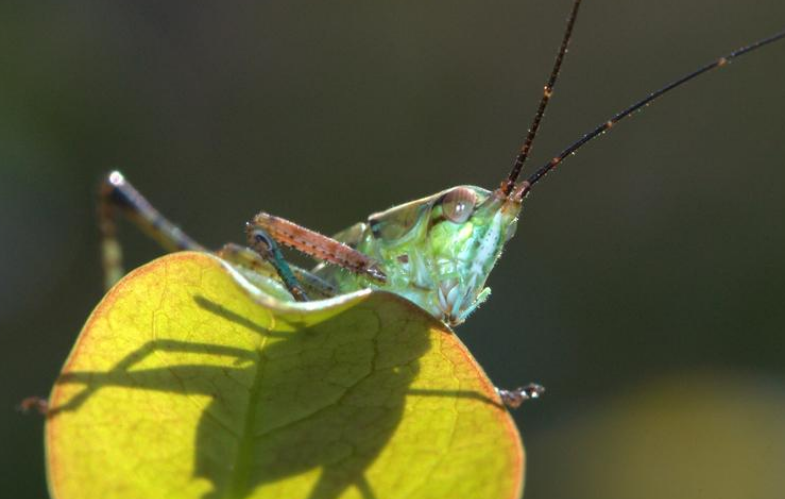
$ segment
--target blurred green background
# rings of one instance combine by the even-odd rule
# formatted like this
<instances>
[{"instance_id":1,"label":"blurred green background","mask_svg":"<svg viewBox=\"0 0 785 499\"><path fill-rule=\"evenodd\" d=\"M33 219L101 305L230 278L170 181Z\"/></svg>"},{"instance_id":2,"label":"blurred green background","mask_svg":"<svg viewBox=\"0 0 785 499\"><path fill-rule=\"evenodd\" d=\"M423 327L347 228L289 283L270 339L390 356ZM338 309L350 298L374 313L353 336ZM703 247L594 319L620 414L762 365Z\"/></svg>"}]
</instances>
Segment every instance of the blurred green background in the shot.
<instances>
[{"instance_id":1,"label":"blurred green background","mask_svg":"<svg viewBox=\"0 0 785 499\"><path fill-rule=\"evenodd\" d=\"M243 239L243 224L260 208L330 234L378 210L461 183L494 188L508 169L533 112L563 29L569 1L337 2L119 2L0 2L0 234L4 247L0 267L0 495L17 499L46 497L41 417L20 415L13 406L27 395L46 394L89 312L102 296L94 197L102 173L118 166L159 208L209 247ZM546 398L515 413L529 453L526 499L604 498L782 497L785 484L785 103L785 43L750 56L675 93L571 158L528 198L516 236L490 281L494 296L458 332L496 383L506 387L537 380L549 388ZM586 1L565 68L535 152L536 165L643 94L731 49L785 27L785 4L780 0ZM155 245L124 224L129 267L158 256Z\"/></svg>"}]
</instances>

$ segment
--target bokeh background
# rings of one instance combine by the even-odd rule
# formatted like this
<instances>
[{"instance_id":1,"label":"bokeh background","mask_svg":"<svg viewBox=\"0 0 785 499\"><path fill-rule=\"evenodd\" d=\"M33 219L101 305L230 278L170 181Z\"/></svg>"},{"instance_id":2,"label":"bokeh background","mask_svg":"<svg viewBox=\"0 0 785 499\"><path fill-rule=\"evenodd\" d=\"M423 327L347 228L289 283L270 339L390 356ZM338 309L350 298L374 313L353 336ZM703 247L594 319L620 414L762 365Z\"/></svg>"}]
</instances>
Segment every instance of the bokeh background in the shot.
<instances>
[{"instance_id":1,"label":"bokeh background","mask_svg":"<svg viewBox=\"0 0 785 499\"><path fill-rule=\"evenodd\" d=\"M26 395L46 394L87 316L102 294L94 211L95 188L103 172L118 167L164 212L207 246L243 240L243 223L261 208L331 234L377 210L461 183L495 187L508 168L532 114L561 35L569 1L395 1L119 2L0 2L0 314L0 495L17 499L46 497L41 418L17 413L14 405ZM546 398L515 413L529 453L526 499L751 497L780 498L785 487L785 63L785 43L750 56L675 93L583 150L543 183L527 200L517 234L492 278L493 297L458 332L493 379L502 387L537 380L549 388ZM785 3L779 0L586 1L565 68L534 154L538 163L647 92L735 47L785 28ZM161 252L126 224L122 227L129 265L141 265Z\"/></svg>"}]
</instances>

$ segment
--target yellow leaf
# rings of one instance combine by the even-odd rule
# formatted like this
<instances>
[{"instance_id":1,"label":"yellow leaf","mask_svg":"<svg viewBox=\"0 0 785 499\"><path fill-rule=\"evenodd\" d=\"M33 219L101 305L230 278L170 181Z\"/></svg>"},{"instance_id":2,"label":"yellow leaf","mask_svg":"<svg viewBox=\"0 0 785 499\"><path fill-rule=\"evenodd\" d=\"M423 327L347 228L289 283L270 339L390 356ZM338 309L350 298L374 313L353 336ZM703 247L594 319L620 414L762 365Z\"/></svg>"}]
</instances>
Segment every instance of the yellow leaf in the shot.
<instances>
[{"instance_id":1,"label":"yellow leaf","mask_svg":"<svg viewBox=\"0 0 785 499\"><path fill-rule=\"evenodd\" d=\"M46 432L49 483L52 496L58 499L248 498L321 499L346 498L440 498L503 499L521 496L524 455L517 430L482 370L451 331L411 303L387 293L364 291L324 301L300 304L277 301L254 288L218 258L198 253L180 253L156 260L129 275L107 294L88 320L52 392Z\"/></svg>"}]
</instances>

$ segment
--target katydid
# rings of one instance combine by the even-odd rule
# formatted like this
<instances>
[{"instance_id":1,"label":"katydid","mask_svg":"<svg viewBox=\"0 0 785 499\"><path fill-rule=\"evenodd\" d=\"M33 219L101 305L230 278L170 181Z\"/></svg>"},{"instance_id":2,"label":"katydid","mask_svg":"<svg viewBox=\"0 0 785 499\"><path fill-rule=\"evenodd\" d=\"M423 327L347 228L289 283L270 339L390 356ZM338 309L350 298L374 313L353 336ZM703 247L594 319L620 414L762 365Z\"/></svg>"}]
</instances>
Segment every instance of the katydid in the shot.
<instances>
[{"instance_id":1,"label":"katydid","mask_svg":"<svg viewBox=\"0 0 785 499\"><path fill-rule=\"evenodd\" d=\"M268 213L260 213L247 223L247 247L230 244L215 252L276 296L300 301L325 297L366 288L388 291L406 298L449 326L458 326L490 296L486 282L505 245L514 235L523 200L535 185L549 172L581 147L666 93L708 71L724 66L732 60L785 37L784 31L733 51L668 84L606 120L521 181L519 177L531 151L540 124L552 95L571 38L581 1L574 0L560 47L531 125L510 172L494 191L472 186L458 186L375 214L330 238ZM166 219L118 172L111 172L103 183L101 192L100 225L103 236L103 261L108 287L122 275L120 247L116 239L115 219L118 212L124 213L168 249L209 251ZM515 390L498 390L502 399L510 407L517 407L525 400L538 397L544 390L538 385L532 384ZM289 265L280 251L279 245L294 248L322 262L310 271Z\"/></svg>"}]
</instances>

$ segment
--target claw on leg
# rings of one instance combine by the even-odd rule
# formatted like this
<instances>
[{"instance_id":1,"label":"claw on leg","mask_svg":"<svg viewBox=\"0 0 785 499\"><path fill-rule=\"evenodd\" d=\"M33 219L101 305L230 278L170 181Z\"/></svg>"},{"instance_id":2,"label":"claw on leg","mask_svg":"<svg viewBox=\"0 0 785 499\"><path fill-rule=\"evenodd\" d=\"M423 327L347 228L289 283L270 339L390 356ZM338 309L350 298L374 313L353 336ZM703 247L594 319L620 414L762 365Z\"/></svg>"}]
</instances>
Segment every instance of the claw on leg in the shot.
<instances>
[{"instance_id":1,"label":"claw on leg","mask_svg":"<svg viewBox=\"0 0 785 499\"><path fill-rule=\"evenodd\" d=\"M26 398L19 403L18 408L21 412L26 413L33 411L33 410L37 412L42 415L47 415L49 409L48 400L44 398L36 396L32 396Z\"/></svg>"},{"instance_id":2,"label":"claw on leg","mask_svg":"<svg viewBox=\"0 0 785 499\"><path fill-rule=\"evenodd\" d=\"M514 408L520 407L525 401L529 400L538 399L545 392L545 388L538 384L532 383L525 386L510 390L498 388L496 389L502 401L507 407Z\"/></svg>"}]
</instances>

